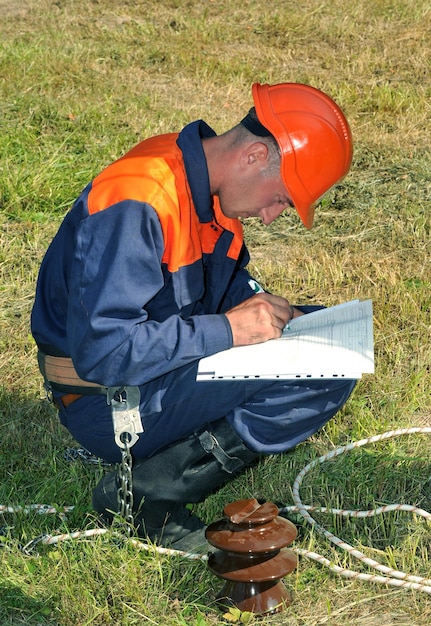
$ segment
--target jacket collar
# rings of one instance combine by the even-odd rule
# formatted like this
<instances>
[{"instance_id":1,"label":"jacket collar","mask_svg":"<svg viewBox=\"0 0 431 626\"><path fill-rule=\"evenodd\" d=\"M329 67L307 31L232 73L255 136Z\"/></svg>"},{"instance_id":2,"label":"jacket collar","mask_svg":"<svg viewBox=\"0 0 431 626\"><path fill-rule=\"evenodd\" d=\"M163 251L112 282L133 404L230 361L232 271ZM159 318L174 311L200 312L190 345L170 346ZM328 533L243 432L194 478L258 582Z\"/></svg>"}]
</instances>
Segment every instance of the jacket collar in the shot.
<instances>
[{"instance_id":1,"label":"jacket collar","mask_svg":"<svg viewBox=\"0 0 431 626\"><path fill-rule=\"evenodd\" d=\"M212 208L213 204L212 197L210 193L209 178L206 160L201 139L217 135L203 120L198 120L187 125L180 133L177 140L177 143L182 152L183 156L185 169L188 182L197 214L201 223L210 222L213 220L213 212Z\"/></svg>"}]
</instances>

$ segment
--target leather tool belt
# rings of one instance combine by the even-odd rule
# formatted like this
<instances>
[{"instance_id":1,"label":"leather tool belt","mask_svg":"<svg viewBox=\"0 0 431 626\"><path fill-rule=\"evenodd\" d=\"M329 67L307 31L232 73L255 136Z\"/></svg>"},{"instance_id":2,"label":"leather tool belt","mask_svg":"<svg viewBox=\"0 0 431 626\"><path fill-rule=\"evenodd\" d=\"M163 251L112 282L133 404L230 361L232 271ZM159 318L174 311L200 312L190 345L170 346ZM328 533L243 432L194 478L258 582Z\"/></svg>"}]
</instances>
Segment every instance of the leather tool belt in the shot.
<instances>
[{"instance_id":1,"label":"leather tool belt","mask_svg":"<svg viewBox=\"0 0 431 626\"><path fill-rule=\"evenodd\" d=\"M93 395L107 395L108 387L81 379L78 375L72 362L72 359L68 357L62 357L46 355L40 351L38 353L38 360L39 368L44 378L46 387L48 391L56 391L66 394Z\"/></svg>"},{"instance_id":2,"label":"leather tool belt","mask_svg":"<svg viewBox=\"0 0 431 626\"><path fill-rule=\"evenodd\" d=\"M44 378L45 387L53 403L58 409L65 408L83 396L88 395L105 395L107 402L111 407L115 439L118 446L123 450L127 450L135 444L139 437L144 431L140 413L140 391L138 386L108 387L80 379L70 358L47 355L38 351L38 362L40 370ZM53 391L59 392L59 397L53 398ZM122 438L127 435L126 440Z\"/></svg>"}]
</instances>

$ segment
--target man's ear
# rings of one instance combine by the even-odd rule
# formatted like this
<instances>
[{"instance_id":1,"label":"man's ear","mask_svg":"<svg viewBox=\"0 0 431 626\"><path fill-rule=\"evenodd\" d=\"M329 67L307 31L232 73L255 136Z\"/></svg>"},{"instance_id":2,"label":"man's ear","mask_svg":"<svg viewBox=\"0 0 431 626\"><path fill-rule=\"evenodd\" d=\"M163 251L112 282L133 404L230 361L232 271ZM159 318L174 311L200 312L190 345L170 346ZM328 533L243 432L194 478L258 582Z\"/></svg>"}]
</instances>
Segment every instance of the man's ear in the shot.
<instances>
[{"instance_id":1,"label":"man's ear","mask_svg":"<svg viewBox=\"0 0 431 626\"><path fill-rule=\"evenodd\" d=\"M248 145L241 155L241 161L243 167L266 167L269 154L268 148L265 143L261 142L255 142Z\"/></svg>"}]
</instances>

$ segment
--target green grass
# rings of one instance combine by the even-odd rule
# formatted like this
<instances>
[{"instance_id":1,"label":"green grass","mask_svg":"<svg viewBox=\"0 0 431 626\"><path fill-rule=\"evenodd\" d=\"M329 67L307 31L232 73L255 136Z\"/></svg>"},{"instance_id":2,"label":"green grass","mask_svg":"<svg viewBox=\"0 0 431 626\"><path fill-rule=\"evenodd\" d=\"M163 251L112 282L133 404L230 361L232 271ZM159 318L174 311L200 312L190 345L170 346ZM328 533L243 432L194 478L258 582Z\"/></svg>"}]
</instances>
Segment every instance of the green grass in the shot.
<instances>
[{"instance_id":1,"label":"green grass","mask_svg":"<svg viewBox=\"0 0 431 626\"><path fill-rule=\"evenodd\" d=\"M351 174L320 203L314 228L307 232L293 214L284 215L267 229L254 219L245 224L253 273L272 291L288 296L292 302L333 304L354 298L374 300L376 374L362 378L348 404L323 430L289 454L268 458L196 507L207 522L219 518L226 502L253 496L291 505L293 481L303 466L334 447L393 428L431 425L430 380L431 283L430 246L431 170L431 36L429 3L404 0L301 2L247 0L236 7L226 0L107 2L72 0L0 3L0 505L43 503L76 508L64 521L57 515L0 515L0 623L61 626L150 624L208 626L227 622L214 604L221 585L202 564L139 550L108 536L37 547L33 554L24 554L20 548L41 534L91 529L97 524L91 509L91 491L104 469L64 458L65 449L78 444L60 427L53 408L45 402L28 322L38 268L45 250L72 201L98 171L146 135L179 130L186 122L202 117L220 133L238 121L251 104L251 82L303 81L328 91L344 108L353 128L355 151ZM402 437L356 450L311 470L300 489L304 503L363 509L399 502L431 510L431 468L429 435ZM280 615L251 622L297 626L426 625L431 619L428 594L343 579L302 556L297 571L284 580L294 597L291 607ZM383 564L430 578L430 524L400 511L377 518L355 520L315 514L320 523ZM297 547L315 550L335 563L369 571L318 535L298 517Z\"/></svg>"}]
</instances>

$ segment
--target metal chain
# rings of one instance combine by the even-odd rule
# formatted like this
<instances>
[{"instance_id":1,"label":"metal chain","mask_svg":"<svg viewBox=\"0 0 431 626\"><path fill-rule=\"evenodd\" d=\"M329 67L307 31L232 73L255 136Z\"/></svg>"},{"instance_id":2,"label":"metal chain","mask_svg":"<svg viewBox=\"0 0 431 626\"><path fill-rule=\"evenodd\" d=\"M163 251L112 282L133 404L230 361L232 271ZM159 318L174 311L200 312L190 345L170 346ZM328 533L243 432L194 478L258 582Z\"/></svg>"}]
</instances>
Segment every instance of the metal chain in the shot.
<instances>
[{"instance_id":1,"label":"metal chain","mask_svg":"<svg viewBox=\"0 0 431 626\"><path fill-rule=\"evenodd\" d=\"M107 388L107 401L111 408L115 438L115 440L121 451L121 461L118 468L117 511L120 519L129 535L134 528L132 469L133 460L130 450L139 438L138 433L144 432L140 414L140 392L139 387L128 386L119 388Z\"/></svg>"},{"instance_id":2,"label":"metal chain","mask_svg":"<svg viewBox=\"0 0 431 626\"><path fill-rule=\"evenodd\" d=\"M129 535L134 526L133 505L132 465L132 456L130 450L130 445L131 437L129 433L125 432L119 436L123 445L121 452L121 461L118 467L119 486L117 493L118 512L121 520L125 523L127 532Z\"/></svg>"}]
</instances>

